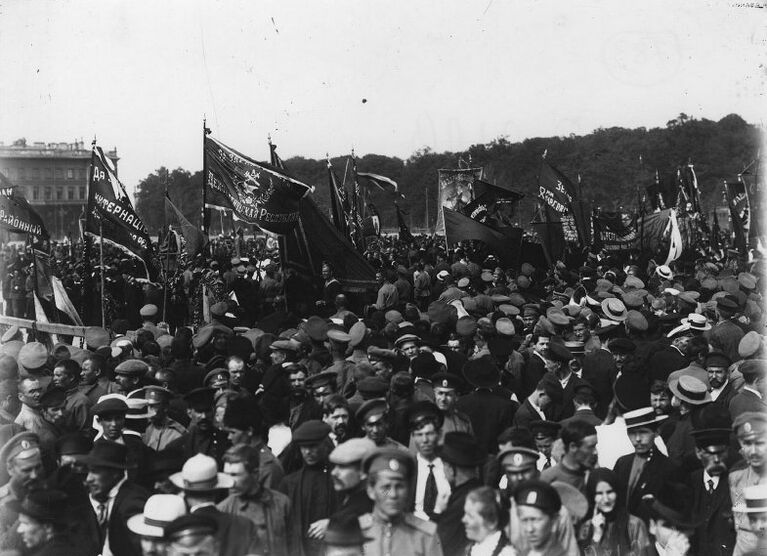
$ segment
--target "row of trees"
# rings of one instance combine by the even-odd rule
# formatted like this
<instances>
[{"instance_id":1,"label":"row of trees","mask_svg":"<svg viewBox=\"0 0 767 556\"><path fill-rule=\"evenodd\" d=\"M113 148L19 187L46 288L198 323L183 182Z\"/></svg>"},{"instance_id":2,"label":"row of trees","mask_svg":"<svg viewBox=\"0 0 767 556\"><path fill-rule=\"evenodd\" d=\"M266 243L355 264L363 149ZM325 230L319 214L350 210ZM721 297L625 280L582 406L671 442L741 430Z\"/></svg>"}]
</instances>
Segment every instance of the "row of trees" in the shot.
<instances>
[{"instance_id":1,"label":"row of trees","mask_svg":"<svg viewBox=\"0 0 767 556\"><path fill-rule=\"evenodd\" d=\"M601 128L582 136L532 138L516 143L502 137L487 144L477 144L460 153L435 153L427 147L414 153L407 160L376 154L366 155L357 160L358 170L384 175L397 181L406 200L401 203L407 209L410 227L433 226L436 219L437 189L437 171L441 168L456 168L460 160L484 167L486 181L516 189L526 195L520 206L517 222L524 227L530 220L534 210L541 156L546 150L547 159L575 181L580 175L583 194L586 200L607 210L636 208L638 193L654 182L656 169L666 185L673 185L677 167L691 161L697 174L703 209L710 211L722 204L722 181L733 178L756 157L761 142L760 129L733 113L717 121L697 119L681 114L662 128L645 129ZM136 196L137 210L150 230L155 233L163 224L163 197L166 183L172 200L192 222L199 222L200 216L202 175L185 170L160 168L139 183ZM322 207L329 207L326 161L293 156L285 160L286 167L298 179L316 186L315 199ZM372 187L371 196L379 211L384 228L396 228L394 199ZM331 159L337 175L351 188L353 179L346 156Z\"/></svg>"}]
</instances>

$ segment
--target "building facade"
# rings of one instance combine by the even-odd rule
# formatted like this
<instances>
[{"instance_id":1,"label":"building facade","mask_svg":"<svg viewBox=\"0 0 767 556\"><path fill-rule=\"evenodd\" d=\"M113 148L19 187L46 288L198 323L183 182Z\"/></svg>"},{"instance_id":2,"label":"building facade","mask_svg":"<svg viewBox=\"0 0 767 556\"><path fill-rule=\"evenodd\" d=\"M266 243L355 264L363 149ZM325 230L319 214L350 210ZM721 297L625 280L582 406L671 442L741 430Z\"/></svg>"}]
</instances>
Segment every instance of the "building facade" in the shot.
<instances>
[{"instance_id":1,"label":"building facade","mask_svg":"<svg viewBox=\"0 0 767 556\"><path fill-rule=\"evenodd\" d=\"M42 217L53 239L61 239L67 236L74 238L79 236L79 220L87 203L89 173L91 158L91 149L81 141L70 143L51 143L35 142L29 145L24 138L9 145L0 144L0 170ZM116 149L105 153L112 161L116 170L118 159Z\"/></svg>"}]
</instances>

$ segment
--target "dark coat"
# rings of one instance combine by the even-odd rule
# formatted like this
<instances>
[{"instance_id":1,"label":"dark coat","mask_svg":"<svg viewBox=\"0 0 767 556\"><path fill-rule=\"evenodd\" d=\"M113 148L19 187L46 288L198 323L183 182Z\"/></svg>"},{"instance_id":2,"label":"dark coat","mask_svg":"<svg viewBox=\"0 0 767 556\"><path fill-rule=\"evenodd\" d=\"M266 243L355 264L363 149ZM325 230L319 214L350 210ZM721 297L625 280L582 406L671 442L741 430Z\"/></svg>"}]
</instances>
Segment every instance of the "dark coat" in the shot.
<instances>
[{"instance_id":1,"label":"dark coat","mask_svg":"<svg viewBox=\"0 0 767 556\"><path fill-rule=\"evenodd\" d=\"M575 411L573 415L567 418L560 421L560 424L564 427L569 423L576 420L585 422L594 426L598 426L602 424L602 420L596 416L593 410L589 409L584 409L582 410Z\"/></svg>"},{"instance_id":2,"label":"dark coat","mask_svg":"<svg viewBox=\"0 0 767 556\"><path fill-rule=\"evenodd\" d=\"M532 352L523 371L521 380L516 393L519 399L527 398L535 390L537 385L547 371L545 364L542 358Z\"/></svg>"},{"instance_id":3,"label":"dark coat","mask_svg":"<svg viewBox=\"0 0 767 556\"><path fill-rule=\"evenodd\" d=\"M713 403L719 405L725 409L729 411L729 406L731 401L738 393L733 387L732 381L728 381L717 398Z\"/></svg>"},{"instance_id":4,"label":"dark coat","mask_svg":"<svg viewBox=\"0 0 767 556\"><path fill-rule=\"evenodd\" d=\"M555 398L557 402L554 407L553 415L553 419L559 421L571 417L574 413L573 399L577 388L584 385L588 385L588 383L574 374L572 374L565 388L562 388L558 380L551 382L556 390Z\"/></svg>"},{"instance_id":5,"label":"dark coat","mask_svg":"<svg viewBox=\"0 0 767 556\"><path fill-rule=\"evenodd\" d=\"M730 556L734 550L736 533L734 525L729 484L727 474L721 476L717 487L712 494L708 493L703 481L703 469L691 472L687 493L691 493L691 514L693 522L703 522L696 530L692 540L691 553L703 556Z\"/></svg>"},{"instance_id":6,"label":"dark coat","mask_svg":"<svg viewBox=\"0 0 767 556\"><path fill-rule=\"evenodd\" d=\"M651 356L648 365L650 383L654 380L667 381L668 377L672 372L683 368L688 365L687 359L681 354L679 350L672 346L667 346L662 349Z\"/></svg>"},{"instance_id":7,"label":"dark coat","mask_svg":"<svg viewBox=\"0 0 767 556\"><path fill-rule=\"evenodd\" d=\"M199 507L192 514L209 516L217 522L217 538L219 542L219 556L242 556L251 552L252 544L257 538L254 523L246 517L222 512L216 507L212 505Z\"/></svg>"},{"instance_id":8,"label":"dark coat","mask_svg":"<svg viewBox=\"0 0 767 556\"><path fill-rule=\"evenodd\" d=\"M541 420L541 416L533 407L529 400L525 399L521 406L516 411L513 419L512 424L517 427L529 428L531 421ZM546 415L545 410L543 415Z\"/></svg>"},{"instance_id":9,"label":"dark coat","mask_svg":"<svg viewBox=\"0 0 767 556\"><path fill-rule=\"evenodd\" d=\"M165 449L176 450L182 450L184 461L199 453L207 455L214 458L221 465L224 452L229 448L230 444L227 436L225 432L217 429L209 433L204 433L193 427L187 432L167 445Z\"/></svg>"},{"instance_id":10,"label":"dark coat","mask_svg":"<svg viewBox=\"0 0 767 556\"><path fill-rule=\"evenodd\" d=\"M583 358L582 378L588 382L593 388L597 398L597 404L595 410L595 414L601 418L604 419L607 414L608 407L613 397L613 387L617 373L614 357L610 352L604 349L599 349L594 352L587 355Z\"/></svg>"},{"instance_id":11,"label":"dark coat","mask_svg":"<svg viewBox=\"0 0 767 556\"><path fill-rule=\"evenodd\" d=\"M292 529L289 533L288 542L289 553L298 556L311 556L323 554L323 542L306 536L310 525L318 520L328 518L337 510L337 496L334 490L332 478L330 474L326 469L317 467L310 468L305 466L299 470L284 477L279 489L288 496L290 500Z\"/></svg>"},{"instance_id":12,"label":"dark coat","mask_svg":"<svg viewBox=\"0 0 767 556\"><path fill-rule=\"evenodd\" d=\"M511 425L514 416L519 404L487 389L479 389L460 398L457 403L457 409L468 416L480 445L484 446L488 453L498 453L497 438L504 429Z\"/></svg>"},{"instance_id":13,"label":"dark coat","mask_svg":"<svg viewBox=\"0 0 767 556\"><path fill-rule=\"evenodd\" d=\"M648 494L657 495L666 488L672 488L680 482L680 472L667 457L655 450L654 453L646 463L632 492L628 493L628 488L631 469L634 457L633 453L622 456L617 460L614 469L618 482L623 494L623 499L627 501L628 512L641 518L647 522L648 517L642 510L642 497Z\"/></svg>"},{"instance_id":14,"label":"dark coat","mask_svg":"<svg viewBox=\"0 0 767 556\"><path fill-rule=\"evenodd\" d=\"M462 521L464 510L465 499L470 491L481 486L482 482L478 479L470 479L453 490L448 500L448 504L438 519L437 530L443 550L444 556L460 556L464 554L468 541Z\"/></svg>"},{"instance_id":15,"label":"dark coat","mask_svg":"<svg viewBox=\"0 0 767 556\"><path fill-rule=\"evenodd\" d=\"M110 549L115 556L141 556L142 552L138 536L134 535L127 527L127 520L132 516L143 512L145 502L149 496L149 492L142 487L128 480L119 489L110 513L108 523L108 536ZM88 530L99 531L98 519L93 507L89 505L87 519L90 523Z\"/></svg>"},{"instance_id":16,"label":"dark coat","mask_svg":"<svg viewBox=\"0 0 767 556\"><path fill-rule=\"evenodd\" d=\"M351 517L356 518L367 513L372 512L373 506L373 502L368 495L366 486L367 482L363 480L358 486L347 493L343 493L339 505L338 510L330 517L335 519Z\"/></svg>"}]
</instances>

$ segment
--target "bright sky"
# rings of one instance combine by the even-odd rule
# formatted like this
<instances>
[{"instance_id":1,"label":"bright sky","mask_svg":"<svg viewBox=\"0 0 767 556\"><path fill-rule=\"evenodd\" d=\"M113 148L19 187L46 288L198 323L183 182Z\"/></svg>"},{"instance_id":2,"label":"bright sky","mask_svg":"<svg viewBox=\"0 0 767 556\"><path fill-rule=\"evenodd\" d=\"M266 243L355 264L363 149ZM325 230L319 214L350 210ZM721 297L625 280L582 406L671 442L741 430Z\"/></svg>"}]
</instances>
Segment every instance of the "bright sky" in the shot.
<instances>
[{"instance_id":1,"label":"bright sky","mask_svg":"<svg viewBox=\"0 0 767 556\"><path fill-rule=\"evenodd\" d=\"M767 10L734 6L736 2L611 0L602 2L482 0L358 1L280 1L0 0L0 141L90 141L95 134L103 147L119 149L121 178L129 189L160 166L200 170L203 114L218 139L260 160L268 158L267 134L271 134L282 158L332 155L376 153L406 157L426 145L436 151L456 151L506 135L512 142L530 137L587 133L598 127L660 127L680 113L717 120L733 111L753 123L764 124L766 84Z\"/></svg>"}]
</instances>

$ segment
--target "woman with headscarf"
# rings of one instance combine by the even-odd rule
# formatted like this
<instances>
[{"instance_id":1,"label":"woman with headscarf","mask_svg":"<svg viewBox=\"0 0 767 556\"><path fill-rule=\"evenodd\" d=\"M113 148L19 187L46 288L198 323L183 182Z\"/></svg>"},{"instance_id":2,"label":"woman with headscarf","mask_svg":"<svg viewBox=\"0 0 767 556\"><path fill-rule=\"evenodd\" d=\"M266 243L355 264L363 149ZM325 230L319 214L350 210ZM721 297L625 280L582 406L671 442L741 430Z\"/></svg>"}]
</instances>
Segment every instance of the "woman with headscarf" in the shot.
<instances>
[{"instance_id":1,"label":"woman with headscarf","mask_svg":"<svg viewBox=\"0 0 767 556\"><path fill-rule=\"evenodd\" d=\"M650 544L648 533L644 522L639 518L628 513L625 502L620 494L621 490L614 472L606 468L597 468L590 475L586 485L586 494L589 504L588 519L581 525L578 537L584 554L588 556L623 556L641 554L644 548Z\"/></svg>"}]
</instances>

